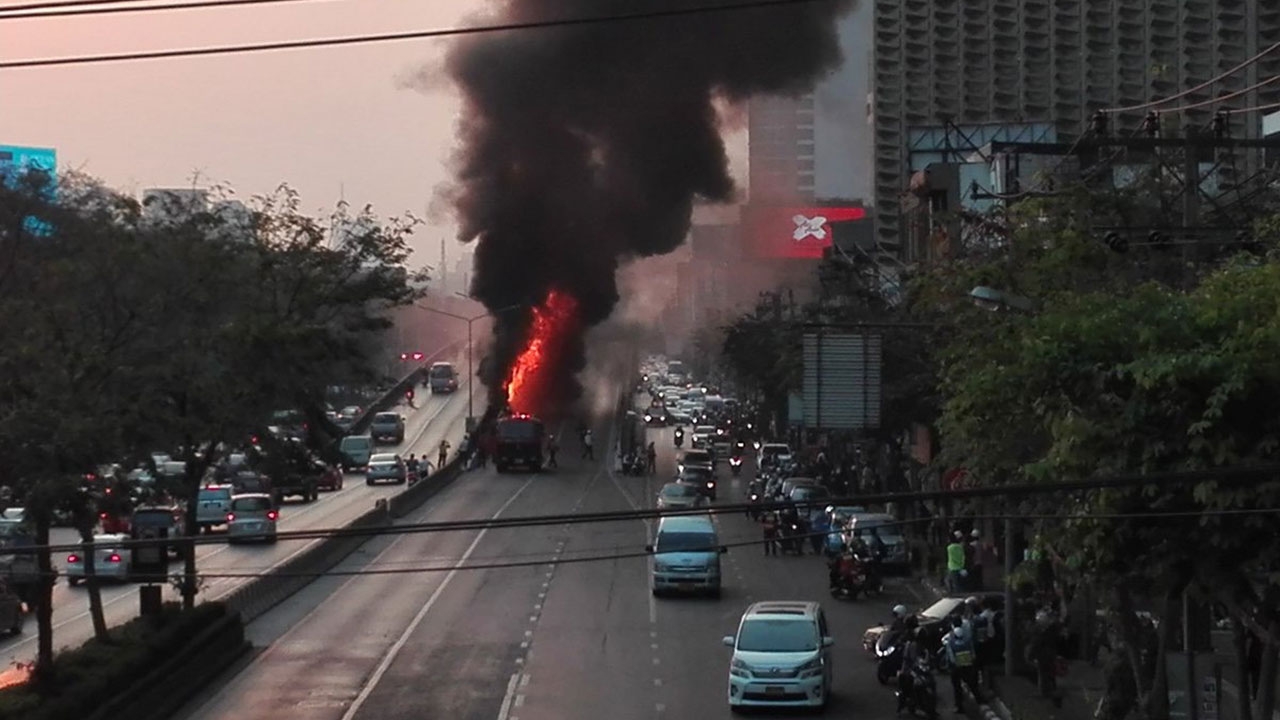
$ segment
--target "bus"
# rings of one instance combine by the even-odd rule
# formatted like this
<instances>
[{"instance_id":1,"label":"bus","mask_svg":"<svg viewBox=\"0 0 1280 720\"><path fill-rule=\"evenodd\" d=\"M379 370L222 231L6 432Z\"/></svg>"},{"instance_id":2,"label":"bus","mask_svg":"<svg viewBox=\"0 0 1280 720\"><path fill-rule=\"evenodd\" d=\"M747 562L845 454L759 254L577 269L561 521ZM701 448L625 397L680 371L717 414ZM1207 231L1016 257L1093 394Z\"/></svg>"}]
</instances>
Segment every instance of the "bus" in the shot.
<instances>
[{"instance_id":1,"label":"bus","mask_svg":"<svg viewBox=\"0 0 1280 720\"><path fill-rule=\"evenodd\" d=\"M503 416L497 420L495 430L496 437L494 463L498 472L503 473L514 466L523 466L534 472L541 470L543 463L543 451L545 443L545 428L542 421L530 415L524 414Z\"/></svg>"}]
</instances>

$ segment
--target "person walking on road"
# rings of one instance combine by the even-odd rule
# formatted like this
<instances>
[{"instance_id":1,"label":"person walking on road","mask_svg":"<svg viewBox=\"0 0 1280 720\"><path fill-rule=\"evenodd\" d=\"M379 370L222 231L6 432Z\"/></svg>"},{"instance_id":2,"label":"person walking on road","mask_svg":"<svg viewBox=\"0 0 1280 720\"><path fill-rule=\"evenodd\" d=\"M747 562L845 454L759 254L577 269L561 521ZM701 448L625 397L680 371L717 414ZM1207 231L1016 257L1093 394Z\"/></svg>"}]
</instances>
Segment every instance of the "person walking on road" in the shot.
<instances>
[{"instance_id":1,"label":"person walking on road","mask_svg":"<svg viewBox=\"0 0 1280 720\"><path fill-rule=\"evenodd\" d=\"M438 447L438 458L437 467L442 467L446 464L449 450L450 450L451 446L447 439L442 439Z\"/></svg>"},{"instance_id":2,"label":"person walking on road","mask_svg":"<svg viewBox=\"0 0 1280 720\"><path fill-rule=\"evenodd\" d=\"M646 472L651 475L656 473L656 448L654 442L650 442L646 449L647 463L646 468Z\"/></svg>"},{"instance_id":3,"label":"person walking on road","mask_svg":"<svg viewBox=\"0 0 1280 720\"><path fill-rule=\"evenodd\" d=\"M778 534L778 522L777 515L773 512L765 512L762 522L764 543L764 554L767 556L774 556L778 554L777 540Z\"/></svg>"},{"instance_id":4,"label":"person walking on road","mask_svg":"<svg viewBox=\"0 0 1280 720\"><path fill-rule=\"evenodd\" d=\"M593 438L591 430L587 428L582 435L582 443L583 447L582 454L582 458L594 460L593 443Z\"/></svg>"},{"instance_id":5,"label":"person walking on road","mask_svg":"<svg viewBox=\"0 0 1280 720\"><path fill-rule=\"evenodd\" d=\"M553 469L558 467L557 459L558 445L554 435L549 435L547 442L547 452L548 456L547 467Z\"/></svg>"},{"instance_id":6,"label":"person walking on road","mask_svg":"<svg viewBox=\"0 0 1280 720\"><path fill-rule=\"evenodd\" d=\"M962 531L956 530L953 535L953 541L946 546L947 568L946 582L948 591L954 593L961 592L964 588L964 577L967 571L965 566L966 554L966 547L963 541L964 537Z\"/></svg>"}]
</instances>

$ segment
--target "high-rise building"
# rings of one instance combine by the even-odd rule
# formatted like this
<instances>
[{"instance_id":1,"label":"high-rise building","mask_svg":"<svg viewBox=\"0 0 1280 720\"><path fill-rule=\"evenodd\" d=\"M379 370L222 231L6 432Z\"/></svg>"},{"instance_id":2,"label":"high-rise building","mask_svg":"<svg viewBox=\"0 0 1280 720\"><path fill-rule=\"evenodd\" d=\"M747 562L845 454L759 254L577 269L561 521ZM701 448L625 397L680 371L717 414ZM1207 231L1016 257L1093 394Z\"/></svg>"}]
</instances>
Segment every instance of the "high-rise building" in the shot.
<instances>
[{"instance_id":1,"label":"high-rise building","mask_svg":"<svg viewBox=\"0 0 1280 720\"><path fill-rule=\"evenodd\" d=\"M969 142L958 136L985 133L990 139L1071 142L1084 132L1089 117L1095 110L1139 105L1193 88L1230 70L1280 40L1280 4L1218 0L875 0L872 119L875 145L874 184L877 241L884 247L898 248L904 231L901 198L911 179L947 142ZM1275 53L1177 101L1184 106L1206 101L1280 75L1280 53ZM1217 109L1251 107L1280 101L1280 84L1271 83L1228 102L1185 111L1178 121L1183 125L1206 126ZM1258 113L1242 113L1231 117L1233 136L1259 137L1262 125ZM1111 129L1124 133L1140 124L1146 110L1116 115ZM901 248L910 260L911 248Z\"/></svg>"}]
</instances>

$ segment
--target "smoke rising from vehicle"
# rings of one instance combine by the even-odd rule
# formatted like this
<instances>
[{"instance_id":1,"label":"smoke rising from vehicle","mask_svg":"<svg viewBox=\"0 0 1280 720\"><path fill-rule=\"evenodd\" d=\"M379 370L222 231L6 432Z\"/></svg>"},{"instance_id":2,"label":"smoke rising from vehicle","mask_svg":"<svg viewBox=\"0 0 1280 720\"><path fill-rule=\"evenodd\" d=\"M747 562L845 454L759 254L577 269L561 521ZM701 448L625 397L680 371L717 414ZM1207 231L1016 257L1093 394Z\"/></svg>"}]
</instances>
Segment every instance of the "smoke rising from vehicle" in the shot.
<instances>
[{"instance_id":1,"label":"smoke rising from vehicle","mask_svg":"<svg viewBox=\"0 0 1280 720\"><path fill-rule=\"evenodd\" d=\"M493 351L483 378L497 403L506 403L513 365L535 341L559 347L554 367L540 369L539 412L547 414L573 400L581 390L574 377L585 363L584 331L609 317L620 297L615 275L621 261L670 252L685 239L695 199L730 201L737 192L728 170L716 103L738 103L757 93L802 93L841 60L835 20L852 6L852 0L816 0L792 5L728 10L673 17L472 35L458 41L447 54L446 69L464 96L454 183L448 193L464 242L477 242L471 294L493 310L520 304L530 310L497 315ZM497 23L521 23L637 13L635 0L506 0L496 3ZM553 292L572 296L577 312L572 338L531 338L535 312ZM681 9L733 4L742 0L648 0L643 10Z\"/></svg>"}]
</instances>

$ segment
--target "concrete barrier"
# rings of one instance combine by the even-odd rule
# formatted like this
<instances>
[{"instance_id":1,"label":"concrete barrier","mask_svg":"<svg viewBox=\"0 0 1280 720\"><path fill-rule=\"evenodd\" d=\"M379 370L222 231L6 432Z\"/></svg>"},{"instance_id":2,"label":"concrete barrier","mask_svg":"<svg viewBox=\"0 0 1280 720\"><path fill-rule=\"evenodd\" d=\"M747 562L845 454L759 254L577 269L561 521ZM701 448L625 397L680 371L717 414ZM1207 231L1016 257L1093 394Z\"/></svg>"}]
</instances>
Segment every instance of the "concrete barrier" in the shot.
<instances>
[{"instance_id":1,"label":"concrete barrier","mask_svg":"<svg viewBox=\"0 0 1280 720\"><path fill-rule=\"evenodd\" d=\"M241 585L220 600L239 613L246 623L258 618L335 566L368 540L368 535L328 537L315 541L301 553L260 576ZM391 523L386 511L374 508L343 527L355 529L386 527Z\"/></svg>"},{"instance_id":2,"label":"concrete barrier","mask_svg":"<svg viewBox=\"0 0 1280 720\"><path fill-rule=\"evenodd\" d=\"M186 703L206 688L214 678L239 660L251 648L244 635L244 626L240 617L231 611L191 639L181 649L161 666L144 676L100 707L86 720L164 720L174 715Z\"/></svg>"},{"instance_id":3,"label":"concrete barrier","mask_svg":"<svg viewBox=\"0 0 1280 720\"><path fill-rule=\"evenodd\" d=\"M420 507L428 500L449 485L463 473L465 458L456 457L434 473L401 492L388 499L388 513L394 518L401 518Z\"/></svg>"}]
</instances>

